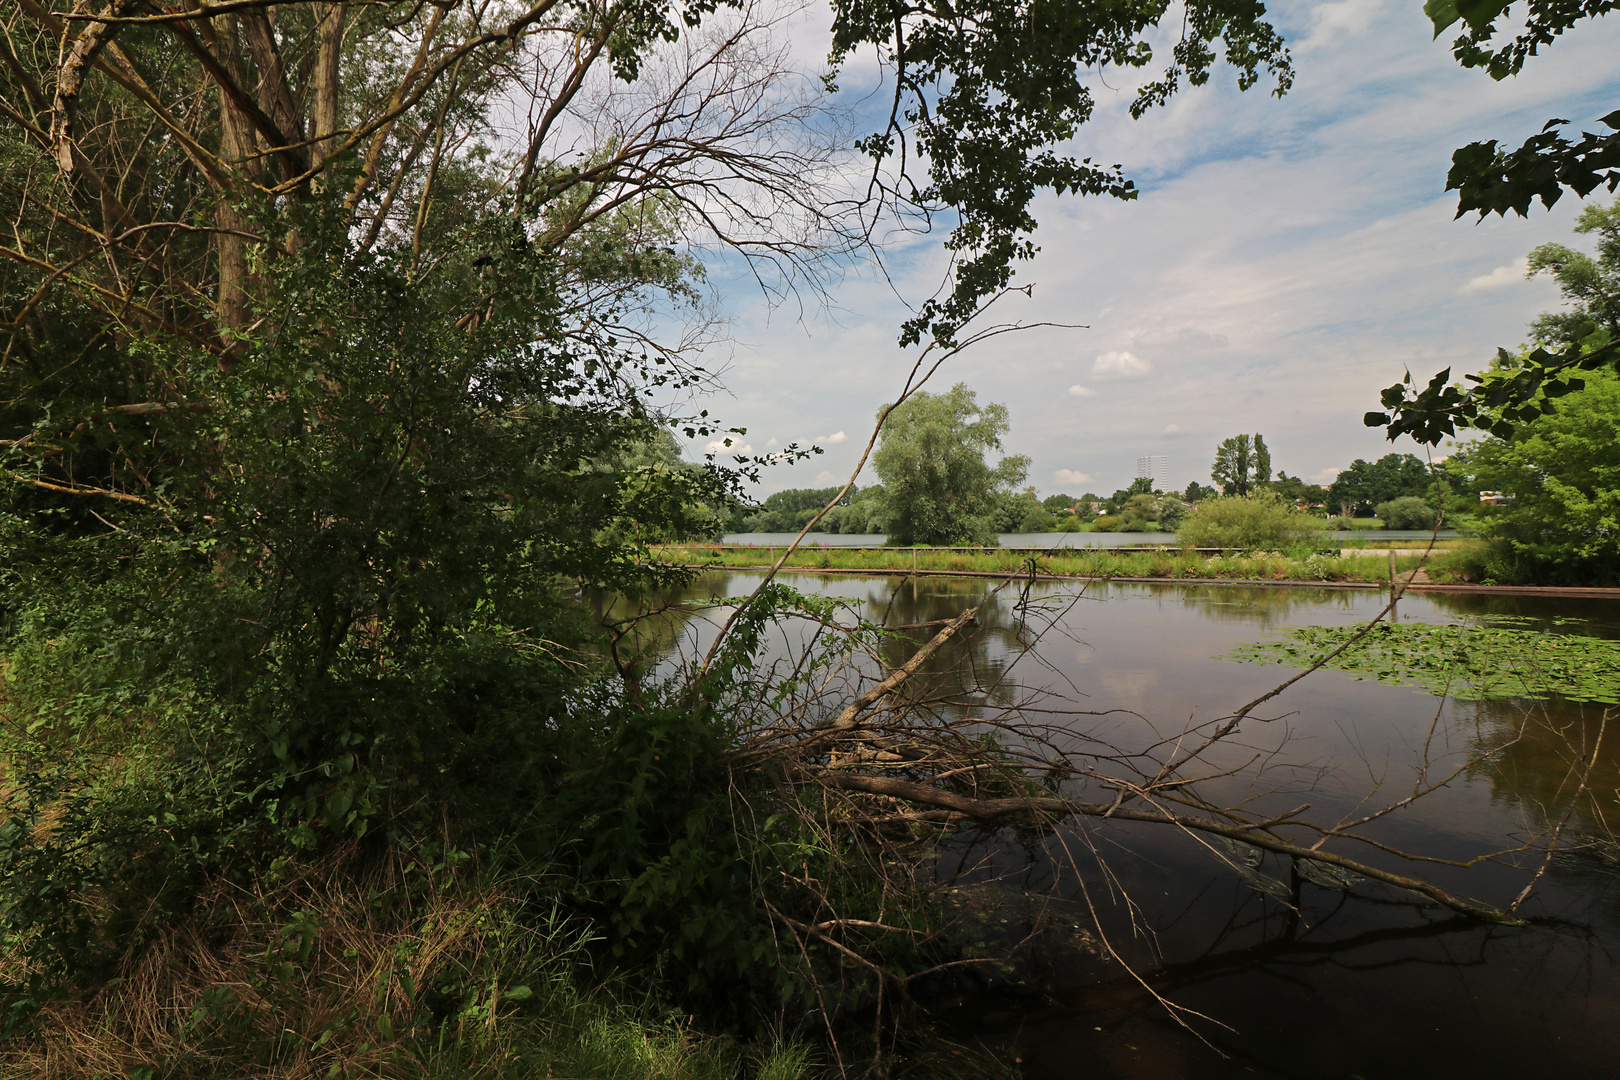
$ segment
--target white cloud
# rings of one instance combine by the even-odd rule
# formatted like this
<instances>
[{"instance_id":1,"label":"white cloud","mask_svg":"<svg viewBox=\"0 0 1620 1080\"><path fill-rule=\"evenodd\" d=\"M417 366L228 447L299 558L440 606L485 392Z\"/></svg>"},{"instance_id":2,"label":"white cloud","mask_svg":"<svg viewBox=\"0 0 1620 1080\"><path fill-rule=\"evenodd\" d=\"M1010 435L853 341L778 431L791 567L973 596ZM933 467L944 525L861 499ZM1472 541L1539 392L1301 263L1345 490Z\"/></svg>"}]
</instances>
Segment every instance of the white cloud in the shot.
<instances>
[{"instance_id":1,"label":"white cloud","mask_svg":"<svg viewBox=\"0 0 1620 1080\"><path fill-rule=\"evenodd\" d=\"M739 444L736 439L728 438L709 442L705 447L705 453L710 453L730 455L752 455L754 451L750 444Z\"/></svg>"},{"instance_id":2,"label":"white cloud","mask_svg":"<svg viewBox=\"0 0 1620 1080\"><path fill-rule=\"evenodd\" d=\"M845 431L840 430L834 433L816 438L817 444L831 445L835 445L843 443L848 439Z\"/></svg>"},{"instance_id":3,"label":"white cloud","mask_svg":"<svg viewBox=\"0 0 1620 1080\"><path fill-rule=\"evenodd\" d=\"M779 445L777 438L773 437L767 441L766 445L767 449L776 449Z\"/></svg>"},{"instance_id":4,"label":"white cloud","mask_svg":"<svg viewBox=\"0 0 1620 1080\"><path fill-rule=\"evenodd\" d=\"M1458 291L1463 294L1499 289L1523 282L1526 278L1528 263L1527 258L1521 258L1512 263L1497 267L1488 274L1474 277Z\"/></svg>"},{"instance_id":5,"label":"white cloud","mask_svg":"<svg viewBox=\"0 0 1620 1080\"><path fill-rule=\"evenodd\" d=\"M1088 398L1097 396L1097 391L1076 383L1070 387L1067 392L1068 396L1079 398Z\"/></svg>"},{"instance_id":6,"label":"white cloud","mask_svg":"<svg viewBox=\"0 0 1620 1080\"><path fill-rule=\"evenodd\" d=\"M1056 470L1053 475L1055 481L1061 484L1083 484L1091 481L1092 477L1084 472L1065 468Z\"/></svg>"},{"instance_id":7,"label":"white cloud","mask_svg":"<svg viewBox=\"0 0 1620 1080\"><path fill-rule=\"evenodd\" d=\"M1312 482L1319 485L1326 486L1331 485L1338 475L1343 470L1335 467L1330 467L1321 469L1312 475Z\"/></svg>"},{"instance_id":8,"label":"white cloud","mask_svg":"<svg viewBox=\"0 0 1620 1080\"><path fill-rule=\"evenodd\" d=\"M1128 351L1109 351L1097 356L1092 365L1091 372L1094 377L1102 379L1121 380L1137 380L1147 377L1152 367L1145 361Z\"/></svg>"},{"instance_id":9,"label":"white cloud","mask_svg":"<svg viewBox=\"0 0 1620 1080\"><path fill-rule=\"evenodd\" d=\"M1164 429L1165 434L1177 434L1181 433L1181 429L1180 425L1174 423L1170 423Z\"/></svg>"},{"instance_id":10,"label":"white cloud","mask_svg":"<svg viewBox=\"0 0 1620 1080\"><path fill-rule=\"evenodd\" d=\"M824 470L816 476L816 483L820 485L825 485L839 481L841 478L830 471Z\"/></svg>"}]
</instances>

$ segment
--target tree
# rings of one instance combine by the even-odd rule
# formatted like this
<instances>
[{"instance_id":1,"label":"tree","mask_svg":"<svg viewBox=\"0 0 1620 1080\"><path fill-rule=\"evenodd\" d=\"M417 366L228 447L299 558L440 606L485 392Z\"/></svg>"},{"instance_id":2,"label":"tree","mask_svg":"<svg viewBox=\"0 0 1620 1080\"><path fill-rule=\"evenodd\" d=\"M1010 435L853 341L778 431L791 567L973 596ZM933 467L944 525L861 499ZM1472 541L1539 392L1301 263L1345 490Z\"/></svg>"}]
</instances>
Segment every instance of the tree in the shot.
<instances>
[{"instance_id":1,"label":"tree","mask_svg":"<svg viewBox=\"0 0 1620 1080\"><path fill-rule=\"evenodd\" d=\"M1327 490L1320 485L1308 484L1299 477L1290 476L1284 472L1279 472L1277 479L1270 484L1271 489L1282 497L1311 506L1322 504L1327 496Z\"/></svg>"},{"instance_id":2,"label":"tree","mask_svg":"<svg viewBox=\"0 0 1620 1080\"><path fill-rule=\"evenodd\" d=\"M888 414L872 464L883 483L882 514L885 532L897 544L995 544L995 516L998 506L1026 476L1029 458L1019 455L1004 455L992 466L985 455L1002 451L1001 436L1008 431L1007 407L997 404L978 405L974 392L961 382L945 393L919 392Z\"/></svg>"},{"instance_id":3,"label":"tree","mask_svg":"<svg viewBox=\"0 0 1620 1080\"><path fill-rule=\"evenodd\" d=\"M1272 473L1269 451L1260 435L1241 434L1224 440L1218 445L1211 473L1212 478L1225 494L1245 496L1256 486L1268 482Z\"/></svg>"},{"instance_id":4,"label":"tree","mask_svg":"<svg viewBox=\"0 0 1620 1080\"><path fill-rule=\"evenodd\" d=\"M1413 455L1391 453L1371 463L1359 458L1339 473L1327 491L1327 504L1336 509L1348 504L1353 516L1370 516L1378 504L1408 496L1428 497L1435 486L1429 470L1422 460Z\"/></svg>"},{"instance_id":5,"label":"tree","mask_svg":"<svg viewBox=\"0 0 1620 1080\"><path fill-rule=\"evenodd\" d=\"M1485 532L1493 547L1491 577L1527 583L1598 585L1620 584L1620 377L1605 371L1591 373L1584 388L1562 397L1557 410L1519 427L1507 438L1494 435L1468 445L1452 457L1452 466L1470 479L1470 488L1500 490L1509 502L1486 519Z\"/></svg>"},{"instance_id":6,"label":"tree","mask_svg":"<svg viewBox=\"0 0 1620 1080\"><path fill-rule=\"evenodd\" d=\"M1060 514L1071 512L1078 500L1068 494L1056 494L1041 500L1043 506L1049 513Z\"/></svg>"},{"instance_id":7,"label":"tree","mask_svg":"<svg viewBox=\"0 0 1620 1080\"><path fill-rule=\"evenodd\" d=\"M1612 340L1620 337L1620 199L1606 208L1595 203L1584 208L1573 229L1577 234L1597 234L1597 258L1553 242L1536 247L1528 257L1528 274L1549 274L1558 284L1568 308L1564 311L1542 313L1531 325L1532 341L1564 348L1572 347L1600 332Z\"/></svg>"},{"instance_id":8,"label":"tree","mask_svg":"<svg viewBox=\"0 0 1620 1080\"><path fill-rule=\"evenodd\" d=\"M1197 502L1215 493L1212 489L1205 488L1196 481L1191 481L1185 491L1184 496L1185 501L1190 504Z\"/></svg>"}]
</instances>

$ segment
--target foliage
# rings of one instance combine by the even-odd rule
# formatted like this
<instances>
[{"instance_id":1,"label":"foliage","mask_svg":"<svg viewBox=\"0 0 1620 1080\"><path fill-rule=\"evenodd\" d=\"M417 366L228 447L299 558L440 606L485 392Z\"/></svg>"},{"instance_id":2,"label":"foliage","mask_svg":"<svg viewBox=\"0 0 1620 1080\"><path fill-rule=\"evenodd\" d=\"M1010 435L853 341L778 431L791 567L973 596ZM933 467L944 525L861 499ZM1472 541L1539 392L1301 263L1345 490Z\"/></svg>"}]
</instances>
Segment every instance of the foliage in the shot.
<instances>
[{"instance_id":1,"label":"foliage","mask_svg":"<svg viewBox=\"0 0 1620 1080\"><path fill-rule=\"evenodd\" d=\"M1377 504L1409 496L1424 497L1433 492L1434 480L1427 465L1414 455L1391 453L1374 462L1356 458L1348 468L1341 471L1327 490L1327 505L1334 511L1349 507L1348 516L1370 516Z\"/></svg>"},{"instance_id":2,"label":"foliage","mask_svg":"<svg viewBox=\"0 0 1620 1080\"><path fill-rule=\"evenodd\" d=\"M1065 493L1060 493L1041 499L1041 505L1050 513L1056 515L1072 512L1079 500Z\"/></svg>"},{"instance_id":3,"label":"foliage","mask_svg":"<svg viewBox=\"0 0 1620 1080\"><path fill-rule=\"evenodd\" d=\"M1562 119L1548 120L1541 132L1513 151L1498 150L1496 140L1472 143L1454 153L1446 190L1459 190L1458 216L1476 209L1482 218L1492 212L1505 216L1508 209L1526 217L1533 198L1551 208L1567 187L1582 198L1604 184L1612 193L1620 184L1620 114L1617 110L1598 120L1614 132L1605 136L1586 132L1578 143L1572 143L1556 132L1570 122ZM1483 68L1497 81L1519 74L1528 58L1549 45L1583 19L1602 16L1617 7L1613 0L1527 0L1525 22L1514 39L1492 49L1497 20L1507 15L1512 0L1428 0L1424 8L1434 25L1436 38L1461 20L1466 32L1453 43L1454 54L1462 67Z\"/></svg>"},{"instance_id":4,"label":"foliage","mask_svg":"<svg viewBox=\"0 0 1620 1080\"><path fill-rule=\"evenodd\" d=\"M960 383L941 395L919 392L888 414L873 462L884 488L880 504L885 533L897 544L995 544L997 508L1027 473L1028 459L1020 455L1004 455L992 466L985 455L1002 450L1001 436L1009 429L1005 406L992 403L981 407L966 383Z\"/></svg>"},{"instance_id":5,"label":"foliage","mask_svg":"<svg viewBox=\"0 0 1620 1080\"><path fill-rule=\"evenodd\" d=\"M1328 498L1328 490L1320 485L1306 483L1299 477L1290 476L1284 472L1279 472L1277 478L1271 482L1270 489L1283 498L1302 503L1307 506L1322 505Z\"/></svg>"},{"instance_id":6,"label":"foliage","mask_svg":"<svg viewBox=\"0 0 1620 1080\"><path fill-rule=\"evenodd\" d=\"M1420 686L1432 692L1465 700L1556 696L1575 701L1620 704L1620 641L1492 626L1381 623L1329 663L1336 669L1373 676L1382 682ZM1240 646L1228 658L1245 661L1307 667L1360 632L1358 627L1306 627L1293 628L1284 639Z\"/></svg>"},{"instance_id":7,"label":"foliage","mask_svg":"<svg viewBox=\"0 0 1620 1080\"><path fill-rule=\"evenodd\" d=\"M1154 495L1145 493L1131 496L1120 509L1120 523L1115 531L1130 532L1142 532L1149 531L1156 517L1159 501Z\"/></svg>"},{"instance_id":8,"label":"foliage","mask_svg":"<svg viewBox=\"0 0 1620 1080\"><path fill-rule=\"evenodd\" d=\"M1241 434L1224 440L1218 445L1211 473L1212 478L1226 495L1246 496L1259 486L1267 483L1271 477L1271 464L1269 451L1260 435Z\"/></svg>"},{"instance_id":9,"label":"foliage","mask_svg":"<svg viewBox=\"0 0 1620 1080\"><path fill-rule=\"evenodd\" d=\"M1183 546L1277 550L1311 542L1319 537L1323 528L1321 520L1300 510L1270 492L1262 491L1250 497L1224 496L1202 500L1195 512L1188 516L1177 531L1178 540Z\"/></svg>"},{"instance_id":10,"label":"foliage","mask_svg":"<svg viewBox=\"0 0 1620 1080\"><path fill-rule=\"evenodd\" d=\"M1597 258L1553 242L1536 247L1528 257L1528 274L1549 274L1557 283L1568 310L1543 313L1530 325L1534 341L1569 348L1594 335L1592 325L1612 339L1620 336L1620 200L1606 207L1596 204L1586 206L1575 223L1575 233L1597 235Z\"/></svg>"},{"instance_id":11,"label":"foliage","mask_svg":"<svg viewBox=\"0 0 1620 1080\"><path fill-rule=\"evenodd\" d=\"M1185 491L1184 498L1187 503L1197 503L1207 497L1212 497L1219 493L1216 489L1201 486L1197 481L1191 481Z\"/></svg>"},{"instance_id":12,"label":"foliage","mask_svg":"<svg viewBox=\"0 0 1620 1080\"><path fill-rule=\"evenodd\" d=\"M951 293L927 300L902 329L903 345L931 338L949 342L985 298L1007 287L1014 262L1034 257L1032 204L1042 190L1134 198L1137 191L1118 166L1105 166L1061 152L1091 115L1095 103L1086 73L1105 66L1142 69L1156 60L1150 39L1169 8L1161 3L1051 5L1018 0L974 0L943 7L920 5L899 9L875 0L843 0L834 6L832 59L835 69L870 46L896 83L887 125L858 144L878 165L927 161L927 179L895 178L887 188L890 197L925 214L948 207L954 223L945 245L956 255ZM1131 107L1134 117L1170 100L1183 81L1203 86L1220 54L1236 69L1241 89L1252 87L1266 68L1276 79L1279 96L1291 85L1292 72L1286 50L1255 0L1193 0L1173 16L1178 35L1166 73L1139 90Z\"/></svg>"},{"instance_id":13,"label":"foliage","mask_svg":"<svg viewBox=\"0 0 1620 1080\"><path fill-rule=\"evenodd\" d=\"M1028 487L1022 491L1011 494L1003 499L995 514L996 531L1000 533L1034 533L1050 531L1056 524L1056 518L1042 503L1033 487Z\"/></svg>"},{"instance_id":14,"label":"foliage","mask_svg":"<svg viewBox=\"0 0 1620 1080\"><path fill-rule=\"evenodd\" d=\"M1487 371L1467 375L1471 388L1451 382L1449 368L1435 375L1423 389L1417 389L1409 372L1400 383L1385 389L1380 397L1385 411L1367 413L1363 421L1369 426L1387 426L1391 440L1405 433L1431 446L1460 428L1476 427L1506 439L1518 428L1555 409L1558 399L1585 386L1584 373L1620 370L1620 201L1605 208L1597 204L1585 208L1577 221L1576 232L1599 234L1596 259L1558 244L1541 245L1530 254L1530 273L1551 273L1570 308L1564 312L1544 313L1531 325L1536 347L1517 356L1501 349Z\"/></svg>"},{"instance_id":15,"label":"foliage","mask_svg":"<svg viewBox=\"0 0 1620 1080\"><path fill-rule=\"evenodd\" d=\"M1408 495L1378 504L1376 513L1386 529L1406 530L1431 529L1436 525L1437 510L1421 497Z\"/></svg>"},{"instance_id":16,"label":"foliage","mask_svg":"<svg viewBox=\"0 0 1620 1080\"><path fill-rule=\"evenodd\" d=\"M770 494L753 513L739 507L733 519L730 532L796 532L839 494L841 486L817 489L788 489ZM857 486L853 486L838 502L838 507L847 507L860 496L862 490ZM823 519L821 531L837 531L826 528L826 519Z\"/></svg>"},{"instance_id":17,"label":"foliage","mask_svg":"<svg viewBox=\"0 0 1620 1080\"><path fill-rule=\"evenodd\" d=\"M1159 498L1155 513L1160 529L1172 532L1178 529L1192 509L1188 504L1175 494L1168 494Z\"/></svg>"},{"instance_id":18,"label":"foliage","mask_svg":"<svg viewBox=\"0 0 1620 1080\"><path fill-rule=\"evenodd\" d=\"M1452 468L1469 477L1469 487L1504 491L1510 501L1485 520L1483 531L1497 549L1490 576L1507 581L1596 585L1620 583L1620 376L1593 372L1584 389L1565 395L1556 411L1516 428L1509 439L1494 435L1467 446L1453 456Z\"/></svg>"}]
</instances>

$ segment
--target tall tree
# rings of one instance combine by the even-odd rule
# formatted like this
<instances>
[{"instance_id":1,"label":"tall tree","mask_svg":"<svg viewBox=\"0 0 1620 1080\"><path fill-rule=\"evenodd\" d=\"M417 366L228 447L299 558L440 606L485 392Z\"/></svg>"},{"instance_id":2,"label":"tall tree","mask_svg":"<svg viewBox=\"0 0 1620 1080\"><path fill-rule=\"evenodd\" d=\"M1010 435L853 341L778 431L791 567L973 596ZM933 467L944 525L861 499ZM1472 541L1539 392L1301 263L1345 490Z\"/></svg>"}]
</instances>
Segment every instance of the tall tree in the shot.
<instances>
[{"instance_id":1,"label":"tall tree","mask_svg":"<svg viewBox=\"0 0 1620 1080\"><path fill-rule=\"evenodd\" d=\"M942 394L918 393L888 414L872 464L883 482L882 509L886 533L898 544L995 544L994 514L1027 474L1029 459L1021 455L1004 455L992 465L986 456L1002 452L1001 438L1009 429L1007 407L993 402L982 406L965 383L960 383Z\"/></svg>"},{"instance_id":2,"label":"tall tree","mask_svg":"<svg viewBox=\"0 0 1620 1080\"><path fill-rule=\"evenodd\" d=\"M1241 434L1224 440L1218 445L1211 473L1212 478L1227 495L1247 496L1256 485L1268 482L1271 476L1271 463L1269 451L1259 433L1253 435Z\"/></svg>"}]
</instances>

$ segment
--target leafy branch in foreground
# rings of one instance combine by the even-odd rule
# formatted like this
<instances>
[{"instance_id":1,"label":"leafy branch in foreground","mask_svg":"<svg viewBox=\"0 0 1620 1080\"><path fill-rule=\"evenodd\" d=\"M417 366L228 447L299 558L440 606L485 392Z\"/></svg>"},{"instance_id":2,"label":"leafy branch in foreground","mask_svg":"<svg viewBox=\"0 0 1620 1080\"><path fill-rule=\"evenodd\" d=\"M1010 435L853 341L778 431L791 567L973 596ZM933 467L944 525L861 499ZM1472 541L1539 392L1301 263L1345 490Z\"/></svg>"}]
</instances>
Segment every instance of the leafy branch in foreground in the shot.
<instances>
[{"instance_id":1,"label":"leafy branch in foreground","mask_svg":"<svg viewBox=\"0 0 1620 1080\"><path fill-rule=\"evenodd\" d=\"M1620 204L1586 206L1574 231L1598 237L1596 258L1558 244L1542 244L1529 255L1529 275L1547 273L1557 281L1569 310L1541 314L1530 327L1536 344L1517 356L1501 349L1487 371L1466 376L1472 387L1451 381L1451 368L1441 371L1419 390L1409 371L1402 381L1381 391L1382 411L1365 413L1364 422L1369 427L1386 426L1390 440L1406 434L1423 444L1434 445L1464 427L1482 428L1504 439L1556 410L1561 399L1586 387L1582 373L1620 369Z\"/></svg>"}]
</instances>

